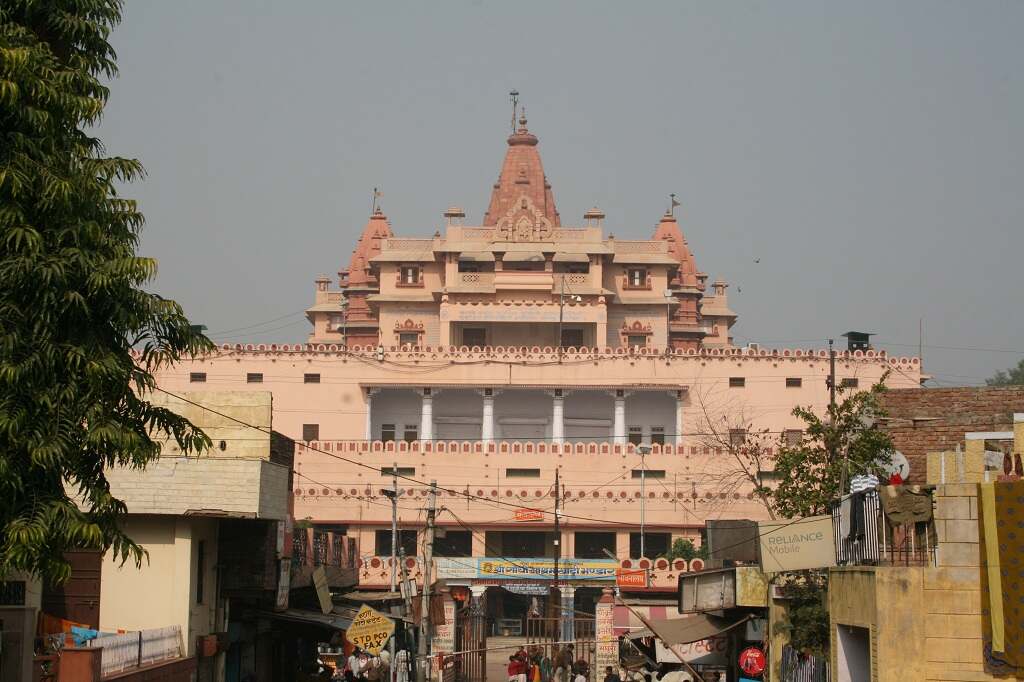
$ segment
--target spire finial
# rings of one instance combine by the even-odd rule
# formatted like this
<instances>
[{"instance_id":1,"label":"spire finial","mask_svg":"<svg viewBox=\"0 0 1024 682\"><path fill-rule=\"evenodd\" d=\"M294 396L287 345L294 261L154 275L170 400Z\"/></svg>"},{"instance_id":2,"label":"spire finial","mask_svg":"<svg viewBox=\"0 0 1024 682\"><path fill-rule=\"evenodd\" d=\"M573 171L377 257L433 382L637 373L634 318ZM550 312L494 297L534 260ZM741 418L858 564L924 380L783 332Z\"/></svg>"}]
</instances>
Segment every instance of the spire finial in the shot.
<instances>
[{"instance_id":1,"label":"spire finial","mask_svg":"<svg viewBox=\"0 0 1024 682\"><path fill-rule=\"evenodd\" d=\"M521 132L526 132L526 128L527 122L525 104L520 108L521 114L519 119L520 129Z\"/></svg>"},{"instance_id":2,"label":"spire finial","mask_svg":"<svg viewBox=\"0 0 1024 682\"><path fill-rule=\"evenodd\" d=\"M373 187L373 194L371 215L375 215L381 212L378 200L382 196L382 192L379 191L378 187Z\"/></svg>"},{"instance_id":3,"label":"spire finial","mask_svg":"<svg viewBox=\"0 0 1024 682\"><path fill-rule=\"evenodd\" d=\"M517 90L513 90L509 93L512 106L511 131L514 135L516 129L515 128L517 113L519 94Z\"/></svg>"},{"instance_id":4,"label":"spire finial","mask_svg":"<svg viewBox=\"0 0 1024 682\"><path fill-rule=\"evenodd\" d=\"M676 198L676 193L670 193L670 205L667 215L674 216L674 211L675 207L682 205Z\"/></svg>"}]
</instances>

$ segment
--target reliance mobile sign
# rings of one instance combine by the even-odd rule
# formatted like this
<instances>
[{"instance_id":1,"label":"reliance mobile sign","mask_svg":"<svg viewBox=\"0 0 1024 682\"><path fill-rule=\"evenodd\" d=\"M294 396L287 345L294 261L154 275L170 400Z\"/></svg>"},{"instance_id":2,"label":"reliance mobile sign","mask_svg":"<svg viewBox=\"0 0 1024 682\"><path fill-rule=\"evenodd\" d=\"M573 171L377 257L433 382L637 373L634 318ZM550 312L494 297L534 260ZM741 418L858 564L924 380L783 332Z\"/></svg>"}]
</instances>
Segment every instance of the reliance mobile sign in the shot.
<instances>
[{"instance_id":1,"label":"reliance mobile sign","mask_svg":"<svg viewBox=\"0 0 1024 682\"><path fill-rule=\"evenodd\" d=\"M762 571L767 572L777 572L836 566L835 548L831 515L824 515L785 522L758 523L758 530Z\"/></svg>"}]
</instances>

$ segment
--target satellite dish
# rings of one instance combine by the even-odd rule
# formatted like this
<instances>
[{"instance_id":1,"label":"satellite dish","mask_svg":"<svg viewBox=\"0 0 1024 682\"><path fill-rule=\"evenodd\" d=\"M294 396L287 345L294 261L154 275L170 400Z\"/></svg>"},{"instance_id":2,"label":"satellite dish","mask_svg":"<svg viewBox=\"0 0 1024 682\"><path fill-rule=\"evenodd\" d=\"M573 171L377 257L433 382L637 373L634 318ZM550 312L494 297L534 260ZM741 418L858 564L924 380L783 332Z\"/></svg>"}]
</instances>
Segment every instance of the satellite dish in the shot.
<instances>
[{"instance_id":1,"label":"satellite dish","mask_svg":"<svg viewBox=\"0 0 1024 682\"><path fill-rule=\"evenodd\" d=\"M903 481L909 480L910 468L909 462L904 454L897 450L892 450L888 452L890 461L886 463L880 463L879 468L888 476L898 474Z\"/></svg>"}]
</instances>

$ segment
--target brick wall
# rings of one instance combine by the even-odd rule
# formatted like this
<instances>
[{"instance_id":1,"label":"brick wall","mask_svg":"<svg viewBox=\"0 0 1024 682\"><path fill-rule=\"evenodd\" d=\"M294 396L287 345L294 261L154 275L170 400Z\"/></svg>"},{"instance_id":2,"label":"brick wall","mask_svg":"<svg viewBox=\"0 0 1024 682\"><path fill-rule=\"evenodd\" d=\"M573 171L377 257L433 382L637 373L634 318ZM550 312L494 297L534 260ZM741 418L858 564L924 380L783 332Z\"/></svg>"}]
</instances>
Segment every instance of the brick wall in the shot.
<instances>
[{"instance_id":1,"label":"brick wall","mask_svg":"<svg viewBox=\"0 0 1024 682\"><path fill-rule=\"evenodd\" d=\"M114 468L107 471L112 494L126 502L128 514L153 514L180 515L201 510L251 515L260 518L283 520L287 515L290 473L288 468L262 460L203 457L165 457L152 463L144 470Z\"/></svg>"},{"instance_id":2,"label":"brick wall","mask_svg":"<svg viewBox=\"0 0 1024 682\"><path fill-rule=\"evenodd\" d=\"M997 431L1013 431L1013 412L1024 412L1024 387L977 388L972 387L948 388L894 389L884 394L882 403L889 415L890 420L886 427L893 438L896 448L907 456L911 467L910 481L916 483L925 483L926 452L955 450L957 443L964 447L964 432Z\"/></svg>"}]
</instances>

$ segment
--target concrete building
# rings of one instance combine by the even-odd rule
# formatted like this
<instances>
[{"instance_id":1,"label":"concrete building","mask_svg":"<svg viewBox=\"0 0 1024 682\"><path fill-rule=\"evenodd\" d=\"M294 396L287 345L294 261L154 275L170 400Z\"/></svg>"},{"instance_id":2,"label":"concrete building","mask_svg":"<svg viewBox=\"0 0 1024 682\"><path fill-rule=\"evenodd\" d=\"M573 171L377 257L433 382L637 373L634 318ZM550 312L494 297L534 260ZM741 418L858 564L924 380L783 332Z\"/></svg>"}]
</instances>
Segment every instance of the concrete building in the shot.
<instances>
[{"instance_id":1,"label":"concrete building","mask_svg":"<svg viewBox=\"0 0 1024 682\"><path fill-rule=\"evenodd\" d=\"M1024 446L1024 414L1014 414L1013 428L1005 432L967 432L962 436L967 448L927 454L927 482L935 486L933 532L937 542L933 550L916 553L924 561L873 561L856 561L830 570L829 607L832 632L833 679L878 681L915 679L932 681L1024 679L1024 638L1021 634L1020 600L1024 599L1018 574L1024 562L1024 544L1002 517L1024 498L1024 484L1019 470L1009 473L991 464L993 457L985 455L985 441L1011 442L1008 453L1020 453ZM984 400L977 410L988 410Z\"/></svg>"},{"instance_id":2,"label":"concrete building","mask_svg":"<svg viewBox=\"0 0 1024 682\"><path fill-rule=\"evenodd\" d=\"M151 633L180 640L179 657L162 661L161 679L238 680L251 672L269 680L284 649L274 638L266 614L261 628L258 614L288 607L291 534L288 530L294 443L272 433L272 406L270 392L184 392L180 398L155 393L151 400L188 418L211 438L213 449L199 457L183 455L173 440L164 442L161 457L143 470L116 468L107 471L111 493L126 503L125 531L148 552L140 567L109 552L96 567L99 586L97 627L102 633L127 632L143 641ZM115 637L96 640L105 650L117 645ZM101 653L104 671L110 669L109 653ZM234 419L259 427L240 426ZM145 646L138 643L140 657Z\"/></svg>"},{"instance_id":3,"label":"concrete building","mask_svg":"<svg viewBox=\"0 0 1024 682\"><path fill-rule=\"evenodd\" d=\"M361 587L381 589L390 583L391 505L380 489L391 485L393 469L401 476L398 514L401 545L410 557L420 553L428 482L435 479L440 489L438 525L447 530L435 553L452 561L438 571L459 599L486 595L492 617L513 620L525 613L532 595L544 594L553 569L555 472L559 471L561 503L560 556L580 563L565 587L566 602L584 610L626 566L649 565L679 537L699 541L706 518L763 518L767 516L729 453L753 431L767 430L771 439L800 438L800 422L790 414L796 404L823 410L828 401L829 355L825 350L736 348L728 333L735 320L721 279L708 286L671 211L662 216L650 240L622 240L605 231L603 213L590 209L579 227L564 226L540 160L538 141L522 120L509 139L502 168L482 224L469 227L460 208L446 210L443 224L419 237L397 237L381 210L376 207L335 290L326 276L317 280L308 344L232 344L160 372L159 385L175 393L192 390L269 391L274 395L274 428L298 441L294 475L295 517L359 539ZM837 384L864 388L884 377L892 388L920 385L921 363L868 349L840 350L836 361ZM674 577L661 587L635 586L640 591L672 590Z\"/></svg>"}]
</instances>

